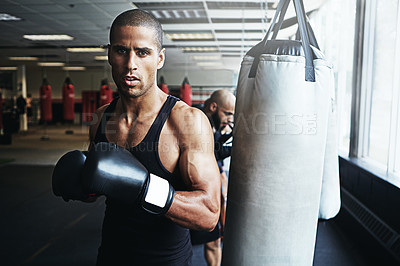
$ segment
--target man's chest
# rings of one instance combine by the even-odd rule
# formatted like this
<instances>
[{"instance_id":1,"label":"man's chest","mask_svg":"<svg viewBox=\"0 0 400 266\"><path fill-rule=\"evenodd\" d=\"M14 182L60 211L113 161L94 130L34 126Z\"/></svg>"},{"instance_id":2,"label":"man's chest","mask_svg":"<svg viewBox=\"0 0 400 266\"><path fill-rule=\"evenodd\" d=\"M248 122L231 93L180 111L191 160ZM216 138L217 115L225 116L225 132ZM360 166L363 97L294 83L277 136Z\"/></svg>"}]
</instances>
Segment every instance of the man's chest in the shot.
<instances>
[{"instance_id":1,"label":"man's chest","mask_svg":"<svg viewBox=\"0 0 400 266\"><path fill-rule=\"evenodd\" d=\"M178 165L180 150L179 152L178 137L179 137L171 127L168 122L162 125L153 124L154 120L143 122L137 121L129 126L114 119L110 119L105 126L105 134L108 141L123 147L128 148L136 147L139 149L145 149L142 151L152 152L156 153L164 167L170 172L175 172Z\"/></svg>"}]
</instances>

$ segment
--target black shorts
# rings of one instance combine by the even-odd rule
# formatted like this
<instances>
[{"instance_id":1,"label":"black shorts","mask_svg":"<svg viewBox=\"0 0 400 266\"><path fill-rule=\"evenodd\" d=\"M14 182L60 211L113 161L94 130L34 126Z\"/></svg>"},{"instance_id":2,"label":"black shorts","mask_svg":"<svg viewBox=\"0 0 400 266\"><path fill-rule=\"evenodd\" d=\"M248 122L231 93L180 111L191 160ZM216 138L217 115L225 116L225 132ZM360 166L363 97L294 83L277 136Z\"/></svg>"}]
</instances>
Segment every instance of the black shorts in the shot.
<instances>
[{"instance_id":1,"label":"black shorts","mask_svg":"<svg viewBox=\"0 0 400 266\"><path fill-rule=\"evenodd\" d=\"M209 232L204 231L190 230L190 233L192 245L196 245L203 244L213 241L217 240L221 235L220 234L219 225L217 224L213 231Z\"/></svg>"},{"instance_id":2,"label":"black shorts","mask_svg":"<svg viewBox=\"0 0 400 266\"><path fill-rule=\"evenodd\" d=\"M28 106L27 111L27 117L32 117L33 115L32 108L29 108Z\"/></svg>"}]
</instances>

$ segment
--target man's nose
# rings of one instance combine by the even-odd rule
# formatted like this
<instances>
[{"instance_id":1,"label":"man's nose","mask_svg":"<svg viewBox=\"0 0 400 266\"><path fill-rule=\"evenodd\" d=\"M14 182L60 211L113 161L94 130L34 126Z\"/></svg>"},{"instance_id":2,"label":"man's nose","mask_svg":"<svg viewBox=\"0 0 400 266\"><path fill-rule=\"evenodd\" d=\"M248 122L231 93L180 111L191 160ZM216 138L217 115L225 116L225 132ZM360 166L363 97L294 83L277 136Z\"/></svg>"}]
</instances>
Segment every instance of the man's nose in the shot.
<instances>
[{"instance_id":1,"label":"man's nose","mask_svg":"<svg viewBox=\"0 0 400 266\"><path fill-rule=\"evenodd\" d=\"M136 55L134 51L131 51L129 54L127 65L128 69L131 70L135 70L137 69L137 65L136 61L137 59Z\"/></svg>"},{"instance_id":2,"label":"man's nose","mask_svg":"<svg viewBox=\"0 0 400 266\"><path fill-rule=\"evenodd\" d=\"M233 115L229 118L228 119L228 123L227 124L232 128L233 128L234 122L234 116Z\"/></svg>"}]
</instances>

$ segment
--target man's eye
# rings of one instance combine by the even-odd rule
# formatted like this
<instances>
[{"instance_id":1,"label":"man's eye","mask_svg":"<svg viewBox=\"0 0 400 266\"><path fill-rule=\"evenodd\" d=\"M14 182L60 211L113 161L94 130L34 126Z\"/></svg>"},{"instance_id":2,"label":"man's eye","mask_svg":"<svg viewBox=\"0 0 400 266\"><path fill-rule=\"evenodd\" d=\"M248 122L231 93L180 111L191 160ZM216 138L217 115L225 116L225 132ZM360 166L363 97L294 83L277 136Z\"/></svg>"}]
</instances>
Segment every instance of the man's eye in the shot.
<instances>
[{"instance_id":1,"label":"man's eye","mask_svg":"<svg viewBox=\"0 0 400 266\"><path fill-rule=\"evenodd\" d=\"M137 53L137 55L141 56L145 56L149 53L147 51L143 50L138 50Z\"/></svg>"},{"instance_id":2,"label":"man's eye","mask_svg":"<svg viewBox=\"0 0 400 266\"><path fill-rule=\"evenodd\" d=\"M126 54L127 53L127 49L122 48L118 48L120 49L117 49L117 53L122 54Z\"/></svg>"}]
</instances>

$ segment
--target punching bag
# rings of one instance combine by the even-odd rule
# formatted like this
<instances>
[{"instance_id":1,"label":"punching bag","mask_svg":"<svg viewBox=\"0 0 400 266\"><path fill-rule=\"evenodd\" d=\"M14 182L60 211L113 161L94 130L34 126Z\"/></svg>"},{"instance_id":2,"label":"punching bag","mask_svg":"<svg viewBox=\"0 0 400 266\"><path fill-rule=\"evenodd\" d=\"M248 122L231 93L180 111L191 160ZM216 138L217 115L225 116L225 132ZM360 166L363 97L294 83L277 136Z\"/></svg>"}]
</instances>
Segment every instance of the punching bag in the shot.
<instances>
[{"instance_id":1,"label":"punching bag","mask_svg":"<svg viewBox=\"0 0 400 266\"><path fill-rule=\"evenodd\" d=\"M192 106L192 89L191 85L190 85L187 77L185 77L183 82L180 88L180 99L186 103L190 106Z\"/></svg>"},{"instance_id":2,"label":"punching bag","mask_svg":"<svg viewBox=\"0 0 400 266\"><path fill-rule=\"evenodd\" d=\"M322 180L322 184L320 200L319 215L319 219L330 219L336 216L339 212L341 203L340 196L339 166L338 153L337 130L336 120L335 95L335 91L333 82L330 90L331 94L331 102L329 110L328 125L326 145L324 161L324 168Z\"/></svg>"},{"instance_id":3,"label":"punching bag","mask_svg":"<svg viewBox=\"0 0 400 266\"><path fill-rule=\"evenodd\" d=\"M113 100L113 92L111 88L108 83L108 81L107 79L103 79L101 82L100 95L100 106L102 106L109 103Z\"/></svg>"},{"instance_id":4,"label":"punching bag","mask_svg":"<svg viewBox=\"0 0 400 266\"><path fill-rule=\"evenodd\" d=\"M52 120L52 91L51 87L46 78L44 78L42 84L40 88L40 116L42 121L45 122L51 122Z\"/></svg>"},{"instance_id":5,"label":"punching bag","mask_svg":"<svg viewBox=\"0 0 400 266\"><path fill-rule=\"evenodd\" d=\"M169 90L167 84L166 84L163 76L161 76L160 79L158 86L164 93L169 94Z\"/></svg>"},{"instance_id":6,"label":"punching bag","mask_svg":"<svg viewBox=\"0 0 400 266\"><path fill-rule=\"evenodd\" d=\"M332 102L331 98L334 80L332 66L318 49L316 44L311 45L302 0L293 0L302 40L275 40L290 0L281 0L264 40L250 50L242 61L237 88L234 136L230 169L226 223L224 238L222 265L279 265L312 266L317 226L319 216L322 180L326 170L328 126ZM278 15L280 20L276 26Z\"/></svg>"},{"instance_id":7,"label":"punching bag","mask_svg":"<svg viewBox=\"0 0 400 266\"><path fill-rule=\"evenodd\" d=\"M67 77L64 83L64 85L62 91L63 111L63 120L66 121L74 121L75 116L74 109L75 97L74 90L74 86L71 81L72 80L68 77Z\"/></svg>"},{"instance_id":8,"label":"punching bag","mask_svg":"<svg viewBox=\"0 0 400 266\"><path fill-rule=\"evenodd\" d=\"M96 117L95 116L95 112L98 107L97 105L98 101L98 93L95 91L82 91L82 122L85 123L92 123L94 120L95 124L98 118Z\"/></svg>"}]
</instances>

